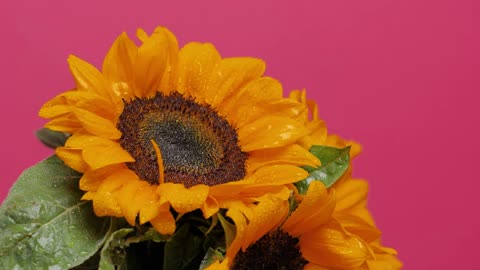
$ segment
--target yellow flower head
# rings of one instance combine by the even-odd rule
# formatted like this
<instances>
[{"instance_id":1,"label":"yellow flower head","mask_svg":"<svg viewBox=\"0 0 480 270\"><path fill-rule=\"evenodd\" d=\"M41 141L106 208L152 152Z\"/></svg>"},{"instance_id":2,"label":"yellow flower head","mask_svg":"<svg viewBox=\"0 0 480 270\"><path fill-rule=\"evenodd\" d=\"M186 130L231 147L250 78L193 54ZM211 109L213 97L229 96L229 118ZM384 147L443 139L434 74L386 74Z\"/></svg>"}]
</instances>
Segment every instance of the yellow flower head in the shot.
<instances>
[{"instance_id":1,"label":"yellow flower head","mask_svg":"<svg viewBox=\"0 0 480 270\"><path fill-rule=\"evenodd\" d=\"M191 42L180 49L174 34L160 26L150 36L140 29L137 34L140 41L139 47L124 33L117 38L104 60L102 71L74 56L69 57L68 62L76 83L76 89L63 93L46 103L39 112L40 116L51 119L46 128L71 134L64 147L57 148L56 153L67 165L83 173L79 187L86 192L83 199L92 200L96 215L124 217L130 224L150 222L159 232L169 234L175 231L174 211L181 214L200 209L207 219L221 208L227 208L239 201L249 203L266 194L288 194L287 185L306 177L306 172L297 166L319 166L319 160L297 143L311 131L304 125L303 115L308 108L300 102L283 97L281 84L273 78L263 76L265 65L263 61L255 58L222 58L212 44Z\"/></svg>"},{"instance_id":2,"label":"yellow flower head","mask_svg":"<svg viewBox=\"0 0 480 270\"><path fill-rule=\"evenodd\" d=\"M211 265L209 270L232 269L240 270L245 269L323 269L365 269L375 270L388 269L393 270L401 268L401 264L395 257L396 253L393 249L382 247L379 242L380 233L375 227L365 207L366 188L364 182L352 179L343 182L342 187L336 192L333 188L329 193L321 182L317 181L312 182L306 195L300 197L301 204L289 215L289 206L287 202L271 194L263 195L256 206L231 207L226 214L235 222L237 229L237 235L227 251L226 258L222 261ZM350 192L355 189L354 195Z\"/></svg>"}]
</instances>

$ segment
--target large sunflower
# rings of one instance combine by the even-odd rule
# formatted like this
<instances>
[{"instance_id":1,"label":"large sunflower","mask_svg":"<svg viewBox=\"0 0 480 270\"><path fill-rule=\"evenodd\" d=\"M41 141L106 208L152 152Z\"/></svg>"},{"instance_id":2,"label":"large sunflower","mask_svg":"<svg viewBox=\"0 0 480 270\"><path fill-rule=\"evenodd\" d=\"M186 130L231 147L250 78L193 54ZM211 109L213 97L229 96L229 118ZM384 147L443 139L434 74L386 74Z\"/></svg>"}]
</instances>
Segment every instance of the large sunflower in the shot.
<instances>
[{"instance_id":1,"label":"large sunflower","mask_svg":"<svg viewBox=\"0 0 480 270\"><path fill-rule=\"evenodd\" d=\"M329 193L320 181L312 182L305 196L300 196L301 202L296 210L289 215L289 204L277 196L268 194L258 199L258 204L254 206L231 207L226 214L235 222L237 229L236 237L228 249L225 259L221 263L217 261L209 267L209 270L231 269L235 270L252 269L296 269L325 270L329 269L390 270L400 269L401 264L396 258L394 249L382 247L379 242L379 232L371 222L362 218L364 214L356 215L364 211L366 191L358 186L365 183L353 180L336 193L333 188Z\"/></svg>"},{"instance_id":2,"label":"large sunflower","mask_svg":"<svg viewBox=\"0 0 480 270\"><path fill-rule=\"evenodd\" d=\"M285 186L306 177L306 172L297 166L317 166L320 162L303 147L296 143L309 133L303 122L306 105L283 96L281 84L274 79L263 76L265 65L262 60L251 58L222 58L212 44L204 43L189 43L179 50L175 36L165 28L159 27L149 36L142 29L137 32L141 45L137 45L124 33L117 38L104 60L102 72L86 62L74 56L69 57L68 62L76 83L76 89L63 93L46 103L40 111L40 116L51 119L46 128L71 134L64 147L57 148L56 153L67 165L83 174L79 187L86 192L82 199L92 200L96 215L124 217L130 224L150 222L160 233L170 234L176 229L172 209L179 214L201 209L206 219L223 207L227 208L236 201L253 202L265 193L288 194Z\"/></svg>"}]
</instances>

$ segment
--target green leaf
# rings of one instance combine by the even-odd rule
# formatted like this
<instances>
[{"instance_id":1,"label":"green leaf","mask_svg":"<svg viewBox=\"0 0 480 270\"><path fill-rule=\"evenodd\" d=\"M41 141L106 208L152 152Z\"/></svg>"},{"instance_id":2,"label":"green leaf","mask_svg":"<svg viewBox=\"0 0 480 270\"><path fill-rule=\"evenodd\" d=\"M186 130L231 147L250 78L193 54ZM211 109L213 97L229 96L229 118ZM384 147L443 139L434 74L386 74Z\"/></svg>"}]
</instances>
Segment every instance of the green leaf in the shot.
<instances>
[{"instance_id":1,"label":"green leaf","mask_svg":"<svg viewBox=\"0 0 480 270\"><path fill-rule=\"evenodd\" d=\"M315 180L321 181L327 188L331 186L345 173L349 166L350 160L349 151L350 153L350 147L343 148L343 149L325 146L311 146L310 152L318 158L319 158L322 163L320 167L316 168L308 166L302 167L310 174L307 178L296 183L297 187L301 195L307 192L310 183Z\"/></svg>"},{"instance_id":2,"label":"green leaf","mask_svg":"<svg viewBox=\"0 0 480 270\"><path fill-rule=\"evenodd\" d=\"M90 202L80 200L83 192L79 190L78 185L80 174L65 166L59 158L53 156L24 171L10 191L9 195L0 208L0 264L2 269L66 269L79 265L97 252L105 240L105 236L108 229L109 219L95 216Z\"/></svg>"},{"instance_id":3,"label":"green leaf","mask_svg":"<svg viewBox=\"0 0 480 270\"><path fill-rule=\"evenodd\" d=\"M227 221L220 213L217 213L218 217L219 220L224 230L225 234L226 246L224 247L228 248L234 239L236 234L236 226Z\"/></svg>"},{"instance_id":4,"label":"green leaf","mask_svg":"<svg viewBox=\"0 0 480 270\"><path fill-rule=\"evenodd\" d=\"M126 252L125 248L129 245L125 244L125 240L126 236L135 230L132 228L122 228L112 233L106 242L101 251L101 256L98 270L114 270L118 267L125 263Z\"/></svg>"},{"instance_id":5,"label":"green leaf","mask_svg":"<svg viewBox=\"0 0 480 270\"><path fill-rule=\"evenodd\" d=\"M203 238L192 231L192 227L190 223L187 223L179 228L169 241L166 242L164 251L163 270L175 270L194 269L198 269L199 262L195 263L196 259L204 252L202 246ZM199 258L199 261L203 258L202 257Z\"/></svg>"},{"instance_id":6,"label":"green leaf","mask_svg":"<svg viewBox=\"0 0 480 270\"><path fill-rule=\"evenodd\" d=\"M54 149L61 146L64 146L66 141L70 135L67 133L56 131L51 130L47 128L42 128L38 130L37 129L36 135L39 140L46 146Z\"/></svg>"},{"instance_id":7,"label":"green leaf","mask_svg":"<svg viewBox=\"0 0 480 270\"><path fill-rule=\"evenodd\" d=\"M224 253L221 251L222 250L209 248L207 251L207 252L200 265L199 270L203 270L205 269L216 261L222 261L224 258Z\"/></svg>"}]
</instances>

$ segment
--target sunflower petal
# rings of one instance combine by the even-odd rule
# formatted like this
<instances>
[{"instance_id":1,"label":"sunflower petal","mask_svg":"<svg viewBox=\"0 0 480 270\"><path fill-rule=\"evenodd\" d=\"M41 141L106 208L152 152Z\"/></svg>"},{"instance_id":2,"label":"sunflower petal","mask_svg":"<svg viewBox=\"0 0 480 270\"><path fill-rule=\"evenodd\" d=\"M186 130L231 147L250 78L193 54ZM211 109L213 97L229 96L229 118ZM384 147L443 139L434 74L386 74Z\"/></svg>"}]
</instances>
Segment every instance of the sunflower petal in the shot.
<instances>
[{"instance_id":1,"label":"sunflower petal","mask_svg":"<svg viewBox=\"0 0 480 270\"><path fill-rule=\"evenodd\" d=\"M202 211L205 219L208 219L219 211L219 204L218 202L213 196L209 195L206 200L204 204L201 208Z\"/></svg>"},{"instance_id":2,"label":"sunflower petal","mask_svg":"<svg viewBox=\"0 0 480 270\"><path fill-rule=\"evenodd\" d=\"M155 92L160 89L162 78L166 70L168 71L169 58L171 53L170 51L179 45L174 44L169 34L166 29L161 29L155 31L151 36L144 40L142 45L138 49L137 57L136 57L134 65L134 72L133 81L135 96L140 97L148 97L154 95Z\"/></svg>"},{"instance_id":3,"label":"sunflower petal","mask_svg":"<svg viewBox=\"0 0 480 270\"><path fill-rule=\"evenodd\" d=\"M300 239L300 245L302 256L310 262L329 268L329 267L337 269L356 269L362 266L366 261L369 255L368 250L364 243L357 238L344 232L338 222L332 220L331 222L315 230L305 233Z\"/></svg>"},{"instance_id":4,"label":"sunflower petal","mask_svg":"<svg viewBox=\"0 0 480 270\"><path fill-rule=\"evenodd\" d=\"M163 207L158 216L157 216L149 221L155 229L160 233L166 235L174 234L176 226L175 225L175 221L172 214L170 213L169 208ZM167 202L164 206L168 206Z\"/></svg>"},{"instance_id":5,"label":"sunflower petal","mask_svg":"<svg viewBox=\"0 0 480 270\"><path fill-rule=\"evenodd\" d=\"M82 151L78 149L70 149L63 147L58 147L55 152L58 157L68 166L79 172L85 172L89 170L89 166L83 159L82 155Z\"/></svg>"},{"instance_id":6,"label":"sunflower petal","mask_svg":"<svg viewBox=\"0 0 480 270\"><path fill-rule=\"evenodd\" d=\"M75 56L70 55L67 60L72 74L75 80L77 85L77 89L91 91L98 94L103 97L109 100L111 99L111 95L108 88L108 83L100 72L93 66L87 62Z\"/></svg>"},{"instance_id":7,"label":"sunflower petal","mask_svg":"<svg viewBox=\"0 0 480 270\"><path fill-rule=\"evenodd\" d=\"M267 101L281 99L283 94L282 84L276 80L270 77L260 77L248 83L244 86L236 93L234 93L222 103L222 106L218 107L219 111L229 115L235 115L238 110L243 107L250 107L254 104Z\"/></svg>"},{"instance_id":8,"label":"sunflower petal","mask_svg":"<svg viewBox=\"0 0 480 270\"><path fill-rule=\"evenodd\" d=\"M125 169L124 168L124 167L120 165L114 165L110 166L95 170L89 170L84 173L81 178L79 182L79 186L81 190L88 191L96 191L103 180L109 176L117 171Z\"/></svg>"},{"instance_id":9,"label":"sunflower petal","mask_svg":"<svg viewBox=\"0 0 480 270\"><path fill-rule=\"evenodd\" d=\"M255 172L252 176L255 183L260 184L285 184L294 183L307 177L308 173L304 170L296 166L290 165L273 165L267 166L262 167Z\"/></svg>"},{"instance_id":10,"label":"sunflower petal","mask_svg":"<svg viewBox=\"0 0 480 270\"><path fill-rule=\"evenodd\" d=\"M227 96L250 81L260 77L265 72L265 63L260 59L245 57L240 57L238 58L224 58L220 63L213 71L205 90L205 101L214 107L221 103Z\"/></svg>"},{"instance_id":11,"label":"sunflower petal","mask_svg":"<svg viewBox=\"0 0 480 270\"><path fill-rule=\"evenodd\" d=\"M170 202L171 206L179 213L185 213L190 212L194 210L199 209L204 206L205 202L207 201L207 197L209 193L209 187L205 185L197 185L190 188L185 188L183 184L165 183L166 184L159 185L157 191L160 196L166 200Z\"/></svg>"},{"instance_id":12,"label":"sunflower petal","mask_svg":"<svg viewBox=\"0 0 480 270\"><path fill-rule=\"evenodd\" d=\"M89 164L92 169L96 169L108 166L108 165L119 164L127 162L135 162L134 158L117 143L112 144L104 146L95 146L89 147L83 150L83 156L87 164Z\"/></svg>"},{"instance_id":13,"label":"sunflower petal","mask_svg":"<svg viewBox=\"0 0 480 270\"><path fill-rule=\"evenodd\" d=\"M121 137L121 133L111 121L86 110L78 108L75 108L73 111L74 114L81 123L84 128L89 132L96 135L106 138L113 139L118 139Z\"/></svg>"},{"instance_id":14,"label":"sunflower petal","mask_svg":"<svg viewBox=\"0 0 480 270\"><path fill-rule=\"evenodd\" d=\"M132 91L128 85L132 85L134 70L134 62L137 52L137 47L134 43L128 36L126 33L122 33L115 41L106 56L103 62L103 66L102 70L105 77L113 83L113 89L118 97L127 98L132 97Z\"/></svg>"},{"instance_id":15,"label":"sunflower petal","mask_svg":"<svg viewBox=\"0 0 480 270\"><path fill-rule=\"evenodd\" d=\"M246 125L238 130L239 138L239 142L243 151L250 151L268 148L280 147L286 145L295 141L308 133L308 130L300 123L289 118L274 116L266 116L250 124Z\"/></svg>"},{"instance_id":16,"label":"sunflower petal","mask_svg":"<svg viewBox=\"0 0 480 270\"><path fill-rule=\"evenodd\" d=\"M245 238L243 242L242 249L245 251L251 243L255 242L267 233L278 226L284 220L287 215L289 211L289 206L288 201L283 198L279 198L271 194L267 194L259 199L259 203L253 208L253 212L252 217L249 221Z\"/></svg>"},{"instance_id":17,"label":"sunflower petal","mask_svg":"<svg viewBox=\"0 0 480 270\"><path fill-rule=\"evenodd\" d=\"M313 181L310 185L308 190L302 201L297 208L285 222L283 225L283 229L293 236L297 237L307 232L328 222L330 219L335 206L335 201L332 196L329 196L325 187L320 181Z\"/></svg>"},{"instance_id":18,"label":"sunflower petal","mask_svg":"<svg viewBox=\"0 0 480 270\"><path fill-rule=\"evenodd\" d=\"M179 52L178 75L177 88L180 93L185 93L194 97L202 103L204 100L204 92L210 77L214 69L221 62L221 57L213 45L208 43L200 43L192 42L184 46Z\"/></svg>"},{"instance_id":19,"label":"sunflower petal","mask_svg":"<svg viewBox=\"0 0 480 270\"><path fill-rule=\"evenodd\" d=\"M54 131L59 131L71 133L74 133L82 128L82 126L79 120L74 116L70 114L68 114L68 115L57 118L54 119L45 124L45 127Z\"/></svg>"},{"instance_id":20,"label":"sunflower petal","mask_svg":"<svg viewBox=\"0 0 480 270\"><path fill-rule=\"evenodd\" d=\"M253 151L249 153L249 157L247 161L247 171L254 171L261 167L266 165L277 164L285 164L299 166L312 166L316 167L320 165L320 161L312 154L306 149L296 144L292 144L281 148L264 149Z\"/></svg>"}]
</instances>

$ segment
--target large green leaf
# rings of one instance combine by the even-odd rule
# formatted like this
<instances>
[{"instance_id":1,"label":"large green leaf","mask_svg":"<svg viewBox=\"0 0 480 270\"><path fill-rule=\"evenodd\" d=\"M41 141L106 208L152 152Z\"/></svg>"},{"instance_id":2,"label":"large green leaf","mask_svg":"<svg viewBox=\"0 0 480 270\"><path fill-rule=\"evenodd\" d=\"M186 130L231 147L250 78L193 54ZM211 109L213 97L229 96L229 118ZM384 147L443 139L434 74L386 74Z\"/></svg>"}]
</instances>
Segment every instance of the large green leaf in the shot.
<instances>
[{"instance_id":1,"label":"large green leaf","mask_svg":"<svg viewBox=\"0 0 480 270\"><path fill-rule=\"evenodd\" d=\"M321 166L317 168L307 166L303 168L309 172L309 175L306 179L299 181L296 185L300 193L304 195L308 189L309 184L314 180L321 181L327 188L331 186L345 173L349 166L350 160L349 151L350 153L350 147L343 148L343 149L325 146L316 146L311 146L310 152L318 158L321 162Z\"/></svg>"},{"instance_id":2,"label":"large green leaf","mask_svg":"<svg viewBox=\"0 0 480 270\"><path fill-rule=\"evenodd\" d=\"M105 236L108 229L109 219L96 217L93 212L91 203L80 200L83 192L78 189L79 174L66 166L59 158L53 156L26 170L19 178L10 191L9 195L0 208L0 263L1 269L66 269L80 264L96 253L104 241Z\"/></svg>"}]
</instances>

